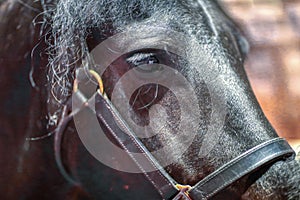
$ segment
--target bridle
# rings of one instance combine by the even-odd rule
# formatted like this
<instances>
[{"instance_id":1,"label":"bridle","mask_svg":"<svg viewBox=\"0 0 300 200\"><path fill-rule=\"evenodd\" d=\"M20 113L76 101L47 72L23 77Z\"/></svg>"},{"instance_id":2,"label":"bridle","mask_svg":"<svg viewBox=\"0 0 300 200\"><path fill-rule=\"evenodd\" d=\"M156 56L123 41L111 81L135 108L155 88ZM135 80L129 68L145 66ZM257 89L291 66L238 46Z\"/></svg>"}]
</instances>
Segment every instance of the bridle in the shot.
<instances>
[{"instance_id":1,"label":"bridle","mask_svg":"<svg viewBox=\"0 0 300 200\"><path fill-rule=\"evenodd\" d=\"M101 78L96 72L92 71L88 73L82 68L76 70L76 77L74 87L73 101L77 101L82 107L86 107L89 103L87 98L83 94L78 87L78 83L90 80L90 75L98 81L99 88L94 95L95 101L95 112L98 122L107 129L111 137L113 137L136 165L147 180L156 188L162 199L169 200L167 199L177 200L181 199L202 200L209 199L240 179L245 176L251 174L264 167L273 165L276 161L280 160L293 159L295 153L284 138L274 138L264 142L250 149L222 166L218 169L201 180L193 186L180 185L172 178L156 160L126 123L112 104L105 94L103 84ZM61 120L56 129L55 138L55 157L59 170L66 179L73 184L78 184L66 171L62 164L60 154L61 138L65 128L70 120L75 115L81 111L81 108L72 111L70 101L64 108ZM132 152L136 152L142 155L142 159L137 159ZM149 172L146 169L150 166L156 170Z\"/></svg>"}]
</instances>

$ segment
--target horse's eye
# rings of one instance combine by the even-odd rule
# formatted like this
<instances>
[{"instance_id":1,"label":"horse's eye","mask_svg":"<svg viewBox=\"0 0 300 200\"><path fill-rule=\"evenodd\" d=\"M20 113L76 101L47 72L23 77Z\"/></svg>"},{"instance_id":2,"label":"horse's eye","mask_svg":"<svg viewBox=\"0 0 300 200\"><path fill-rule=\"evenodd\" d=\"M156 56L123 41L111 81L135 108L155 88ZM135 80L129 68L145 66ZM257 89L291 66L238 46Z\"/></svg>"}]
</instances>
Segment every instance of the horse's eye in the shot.
<instances>
[{"instance_id":1,"label":"horse's eye","mask_svg":"<svg viewBox=\"0 0 300 200\"><path fill-rule=\"evenodd\" d=\"M160 63L159 62L158 58L152 53L137 53L126 59L127 62L133 65L137 70L141 72L148 73L159 71L161 70L161 69L160 65L156 65Z\"/></svg>"}]
</instances>

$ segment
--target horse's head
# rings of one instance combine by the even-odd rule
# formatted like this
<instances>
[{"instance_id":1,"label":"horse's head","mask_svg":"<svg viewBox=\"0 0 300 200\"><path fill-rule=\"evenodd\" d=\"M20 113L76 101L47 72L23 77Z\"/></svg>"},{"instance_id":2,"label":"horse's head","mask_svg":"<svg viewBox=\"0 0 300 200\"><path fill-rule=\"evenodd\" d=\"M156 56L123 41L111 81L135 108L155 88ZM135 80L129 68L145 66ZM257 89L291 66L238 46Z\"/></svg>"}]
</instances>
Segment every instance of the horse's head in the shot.
<instances>
[{"instance_id":1,"label":"horse's head","mask_svg":"<svg viewBox=\"0 0 300 200\"><path fill-rule=\"evenodd\" d=\"M50 73L54 95L64 100L64 96L71 88L70 76L81 63L85 68L94 69L100 73L103 79L105 92L131 128L137 133L143 136L141 140L159 162L164 164L166 171L179 183L193 185L226 163L253 147L278 136L264 116L254 96L243 68L243 63L248 47L245 39L216 3L209 1L129 1L117 2L97 1L59 1L51 17L53 49L54 54L50 63L53 69ZM241 196L257 177L253 175L244 177L227 189L226 194L232 198ZM257 195L277 195L274 191L262 189L264 185L257 188ZM275 168L283 168L288 163L278 162L268 172L275 173ZM101 181L93 181L95 185L86 189L93 191L102 184ZM287 184L280 175L278 179L279 184ZM89 182L86 178L82 182L83 186ZM245 197L253 198L250 191ZM116 161L116 165L120 165L122 161ZM90 172L98 174L96 169Z\"/></svg>"},{"instance_id":2,"label":"horse's head","mask_svg":"<svg viewBox=\"0 0 300 200\"><path fill-rule=\"evenodd\" d=\"M61 103L67 102L72 92L76 71L80 67L97 71L102 76L105 92L131 129L140 136L142 142L169 174L179 183L193 185L220 167L253 147L278 136L263 114L253 94L243 67L243 62L248 50L247 42L232 22L224 13L217 3L207 0L165 1L124 0L120 1L92 0L86 1L76 0L58 1L53 5L44 4L46 22L45 26L49 57L49 99L48 109L52 119L57 119L56 115L60 116ZM121 198L119 196L135 198L151 194L149 183L144 183L139 175L116 171L108 168L89 155L76 135L75 129L66 129L66 132L73 132L64 136L62 158L69 158L63 162L70 172L92 196ZM215 198L224 199L238 199L243 195L243 199L259 199L263 197L269 199L287 199L288 193L292 199L297 194L295 181L288 184L293 168L300 169L296 162L279 162L270 167L261 168L255 175L247 175L240 179ZM123 163L117 159L112 167L116 169ZM136 193L131 197L128 192Z\"/></svg>"}]
</instances>

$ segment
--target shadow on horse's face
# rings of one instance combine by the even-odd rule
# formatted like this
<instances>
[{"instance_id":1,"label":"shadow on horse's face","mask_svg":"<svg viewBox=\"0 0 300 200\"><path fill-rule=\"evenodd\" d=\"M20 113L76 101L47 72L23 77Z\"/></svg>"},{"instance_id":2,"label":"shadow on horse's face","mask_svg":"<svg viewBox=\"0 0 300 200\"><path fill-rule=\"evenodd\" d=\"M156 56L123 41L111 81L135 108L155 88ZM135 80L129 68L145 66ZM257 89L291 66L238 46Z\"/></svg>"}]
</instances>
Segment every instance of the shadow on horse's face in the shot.
<instances>
[{"instance_id":1,"label":"shadow on horse's face","mask_svg":"<svg viewBox=\"0 0 300 200\"><path fill-rule=\"evenodd\" d=\"M119 1L110 2L102 1L69 1L58 2L54 11L49 10L45 3L46 17L51 25L49 44L49 79L51 93L47 110L52 114L60 108L55 103L55 98L64 102L71 92L75 71L83 60L84 66L97 71L102 75L105 92L127 123L136 133L141 134L143 143L158 161L178 183L193 185L224 164L251 148L277 136L275 132L264 116L252 92L243 68L243 62L247 49L247 44L239 32L216 3L209 1ZM141 199L139 198L159 199L151 184L144 181L143 175L137 174L130 174L112 169L99 162L89 154L78 137L73 123L66 130L62 145L62 158L69 171L92 197L104 199ZM238 199L258 177L245 176L214 198L218 199ZM264 187L257 187L262 191L258 191L255 184L243 198L258 198L274 191L264 193ZM106 55L94 50L101 46ZM122 161L116 160L113 165L122 166ZM108 66L98 65L99 59ZM110 63L104 61L116 56ZM105 42L114 37L113 41ZM265 172L267 168L260 171Z\"/></svg>"}]
</instances>

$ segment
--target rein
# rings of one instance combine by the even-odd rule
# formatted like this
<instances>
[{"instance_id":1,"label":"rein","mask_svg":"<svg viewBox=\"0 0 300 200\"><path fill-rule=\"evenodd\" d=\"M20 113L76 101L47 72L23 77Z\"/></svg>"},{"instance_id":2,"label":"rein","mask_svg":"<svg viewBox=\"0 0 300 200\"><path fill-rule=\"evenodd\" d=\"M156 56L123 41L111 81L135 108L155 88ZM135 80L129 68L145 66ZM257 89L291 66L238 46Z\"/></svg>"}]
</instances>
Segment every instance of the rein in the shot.
<instances>
[{"instance_id":1,"label":"rein","mask_svg":"<svg viewBox=\"0 0 300 200\"><path fill-rule=\"evenodd\" d=\"M294 152L284 138L274 138L264 142L252 148L225 164L193 186L185 185L181 185L174 180L156 160L127 124L112 104L105 94L103 84L100 76L95 71L89 71L89 74L97 80L99 88L94 94L95 102L95 114L99 123L107 129L111 137L115 139L122 148L129 156L148 181L153 185L164 200L204 200L212 197L233 183L245 176L254 172L263 167L273 165L276 161L290 159L294 158ZM73 184L78 184L66 171L62 164L60 152L61 141L61 137L68 122L82 109L72 110L70 102L68 102L64 109L62 118L56 130L55 137L55 158L59 169L61 173L67 180ZM74 83L74 88L73 101L75 100L77 105L81 105L81 108L89 106L89 101L80 90L77 84L91 80L84 69L79 69L75 72L77 78ZM68 115L68 111L73 111ZM153 169L149 173L149 168Z\"/></svg>"}]
</instances>

